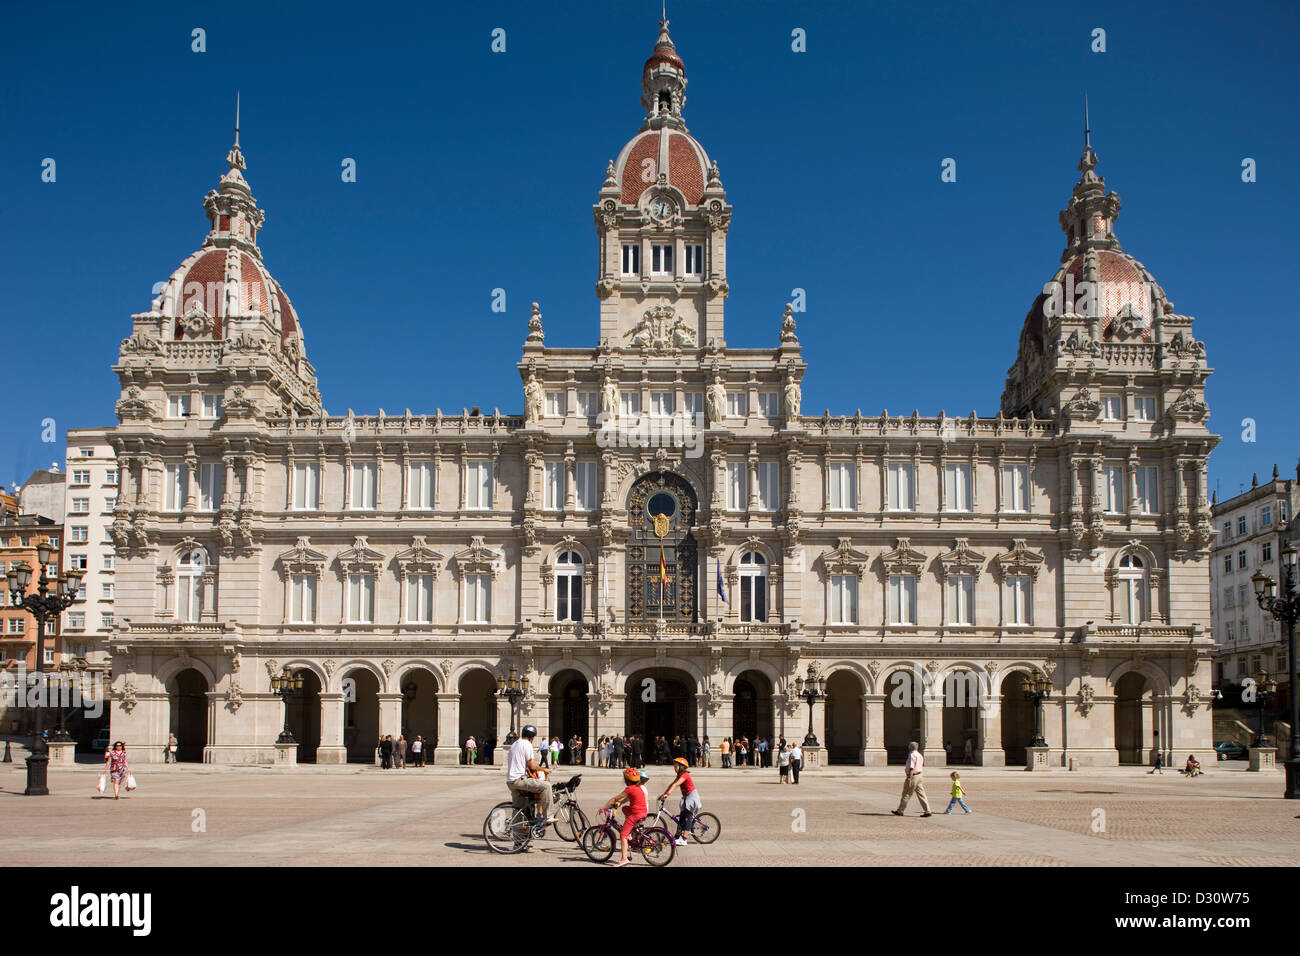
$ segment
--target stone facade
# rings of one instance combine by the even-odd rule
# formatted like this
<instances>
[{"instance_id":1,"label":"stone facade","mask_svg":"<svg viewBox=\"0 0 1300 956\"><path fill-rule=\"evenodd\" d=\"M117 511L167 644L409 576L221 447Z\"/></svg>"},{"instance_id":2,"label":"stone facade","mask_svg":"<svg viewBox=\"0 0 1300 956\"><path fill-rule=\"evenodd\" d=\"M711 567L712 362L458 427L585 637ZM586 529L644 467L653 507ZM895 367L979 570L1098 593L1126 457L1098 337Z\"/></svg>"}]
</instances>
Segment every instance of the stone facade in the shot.
<instances>
[{"instance_id":1,"label":"stone facade","mask_svg":"<svg viewBox=\"0 0 1300 956\"><path fill-rule=\"evenodd\" d=\"M380 732L436 738L435 763L454 762L466 736L501 738L522 720L563 738L617 732L802 737L810 718L794 679L824 678L826 694L811 707L812 728L831 762L877 764L900 757L911 738L941 761L945 743L985 765L1024 762L1034 717L1023 682L1046 675L1054 689L1043 710L1050 764L1110 765L1210 750L1209 505L1205 348L1140 264L1122 252L1112 230L1120 201L1096 175L1090 145L1061 225L1069 240L1060 269L1029 311L998 415L803 414L804 364L793 307L774 311L772 348L729 349L724 334L730 208L717 166L684 126L685 69L664 25L643 74L644 125L607 169L597 200L599 335L594 349L547 346L540 307L533 306L519 364L525 413L325 414L293 305L264 268L256 239L264 217L248 188L237 134L220 187L204 199L212 230L121 345L119 424L110 434L122 478L112 529L118 558L112 732L140 759L159 758L170 730L192 760L271 763L285 711L269 680L287 666L305 677L305 691L287 706L302 760L371 760ZM530 680L517 714L494 691L510 667Z\"/></svg>"}]
</instances>

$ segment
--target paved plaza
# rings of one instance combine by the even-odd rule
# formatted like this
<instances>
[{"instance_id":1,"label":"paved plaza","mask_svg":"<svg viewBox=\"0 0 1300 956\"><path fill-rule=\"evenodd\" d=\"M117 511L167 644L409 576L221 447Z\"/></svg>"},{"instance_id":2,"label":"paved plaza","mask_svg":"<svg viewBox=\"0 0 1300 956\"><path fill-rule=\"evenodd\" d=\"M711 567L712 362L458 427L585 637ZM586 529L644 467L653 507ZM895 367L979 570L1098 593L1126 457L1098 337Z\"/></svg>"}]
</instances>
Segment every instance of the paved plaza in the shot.
<instances>
[{"instance_id":1,"label":"paved plaza","mask_svg":"<svg viewBox=\"0 0 1300 956\"><path fill-rule=\"evenodd\" d=\"M779 785L775 770L699 770L695 774L706 808L721 817L723 833L717 844L680 848L672 866L875 865L942 866L1292 866L1300 864L1300 805L1281 799L1282 773L1247 774L1242 763L1227 763L1194 780L1175 773L1153 776L1135 768L1033 774L998 767L961 769L973 814L940 815L947 804L947 772L937 767L925 776L936 816L922 820L914 800L905 819L894 817L902 780L901 768L847 769L805 773L799 786ZM49 798L24 798L24 763L0 764L0 865L22 865L313 865L592 866L577 848L550 835L520 857L489 853L480 832L489 807L506 798L503 769L447 767L382 771L368 766L274 768L197 765L145 766L135 770L140 789L119 801L95 793L98 764L51 770ZM594 819L596 807L620 788L618 771L582 768L579 803ZM652 798L671 776L668 768L650 766ZM561 768L553 780L569 779L571 768Z\"/></svg>"}]
</instances>

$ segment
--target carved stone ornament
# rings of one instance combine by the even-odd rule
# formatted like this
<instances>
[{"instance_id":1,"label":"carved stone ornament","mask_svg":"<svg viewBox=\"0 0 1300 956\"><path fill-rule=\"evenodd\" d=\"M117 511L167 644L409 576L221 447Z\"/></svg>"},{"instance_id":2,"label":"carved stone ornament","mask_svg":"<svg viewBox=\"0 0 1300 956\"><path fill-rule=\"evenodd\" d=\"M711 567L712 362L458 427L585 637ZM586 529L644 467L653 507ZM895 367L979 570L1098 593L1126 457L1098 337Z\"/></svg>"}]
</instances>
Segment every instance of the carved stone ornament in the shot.
<instances>
[{"instance_id":1,"label":"carved stone ornament","mask_svg":"<svg viewBox=\"0 0 1300 956\"><path fill-rule=\"evenodd\" d=\"M1092 392L1088 387L1082 387L1073 398L1062 407L1062 416L1067 420L1094 420L1100 415L1101 409L1100 403L1093 397Z\"/></svg>"},{"instance_id":2,"label":"carved stone ornament","mask_svg":"<svg viewBox=\"0 0 1300 956\"><path fill-rule=\"evenodd\" d=\"M533 342L540 343L544 341L544 334L542 324L542 318L539 308L539 303L535 302L531 304L531 313L528 325L529 331L525 342Z\"/></svg>"},{"instance_id":3,"label":"carved stone ornament","mask_svg":"<svg viewBox=\"0 0 1300 956\"><path fill-rule=\"evenodd\" d=\"M158 340L148 335L142 330L136 332L130 337L122 341L121 352L128 354L161 355L163 350Z\"/></svg>"},{"instance_id":4,"label":"carved stone ornament","mask_svg":"<svg viewBox=\"0 0 1300 956\"><path fill-rule=\"evenodd\" d=\"M195 299L190 305L184 315L177 319L178 326L186 338L197 338L211 335L214 325L212 318L203 308L199 300Z\"/></svg>"},{"instance_id":5,"label":"carved stone ornament","mask_svg":"<svg viewBox=\"0 0 1300 956\"><path fill-rule=\"evenodd\" d=\"M391 677L393 671L396 665L394 661L390 659L385 659L381 665L386 677Z\"/></svg>"},{"instance_id":6,"label":"carved stone ornament","mask_svg":"<svg viewBox=\"0 0 1300 956\"><path fill-rule=\"evenodd\" d=\"M648 309L634 327L625 333L625 337L631 337L630 347L646 349L652 352L668 352L697 346L696 333L685 320L678 316L672 306L662 305Z\"/></svg>"},{"instance_id":7,"label":"carved stone ornament","mask_svg":"<svg viewBox=\"0 0 1300 956\"><path fill-rule=\"evenodd\" d=\"M336 662L332 659L327 659L322 662L322 666L325 672L327 681L332 679L333 673L336 668Z\"/></svg>"},{"instance_id":8,"label":"carved stone ornament","mask_svg":"<svg viewBox=\"0 0 1300 956\"><path fill-rule=\"evenodd\" d=\"M1183 710L1190 716L1194 716L1197 710L1204 702L1202 693L1197 685L1188 683L1183 704Z\"/></svg>"},{"instance_id":9,"label":"carved stone ornament","mask_svg":"<svg viewBox=\"0 0 1300 956\"><path fill-rule=\"evenodd\" d=\"M881 668L880 663L874 659L867 662L866 667L871 676L875 678L878 674Z\"/></svg>"},{"instance_id":10,"label":"carved stone ornament","mask_svg":"<svg viewBox=\"0 0 1300 956\"><path fill-rule=\"evenodd\" d=\"M126 391L125 396L116 403L115 410L121 420L155 420L158 416L155 404L141 398L142 392L139 387L132 385Z\"/></svg>"},{"instance_id":11,"label":"carved stone ornament","mask_svg":"<svg viewBox=\"0 0 1300 956\"><path fill-rule=\"evenodd\" d=\"M913 549L910 544L910 538L899 538L895 549L884 553L881 557L887 574L907 574L916 575L921 573L925 558L924 554Z\"/></svg>"},{"instance_id":12,"label":"carved stone ornament","mask_svg":"<svg viewBox=\"0 0 1300 956\"><path fill-rule=\"evenodd\" d=\"M259 403L246 396L246 389L241 385L236 385L232 390L232 395L222 403L222 414L228 418L239 419L249 419L256 418L260 410Z\"/></svg>"},{"instance_id":13,"label":"carved stone ornament","mask_svg":"<svg viewBox=\"0 0 1300 956\"><path fill-rule=\"evenodd\" d=\"M138 702L135 689L133 682L128 679L124 683L122 691L119 694L119 701L122 708L128 714L132 713Z\"/></svg>"},{"instance_id":14,"label":"carved stone ornament","mask_svg":"<svg viewBox=\"0 0 1300 956\"><path fill-rule=\"evenodd\" d=\"M230 687L227 694L227 706L233 714L238 712L244 701L241 688L238 680L232 678L230 682Z\"/></svg>"},{"instance_id":15,"label":"carved stone ornament","mask_svg":"<svg viewBox=\"0 0 1300 956\"><path fill-rule=\"evenodd\" d=\"M782 321L782 329L780 337L780 341L784 344L798 345L798 341L796 331L796 323L793 313L793 307L791 303L786 303Z\"/></svg>"},{"instance_id":16,"label":"carved stone ornament","mask_svg":"<svg viewBox=\"0 0 1300 956\"><path fill-rule=\"evenodd\" d=\"M1209 413L1208 405L1198 397L1195 391L1190 387L1185 389L1173 403L1168 408L1167 414L1176 421L1198 423L1205 420Z\"/></svg>"},{"instance_id":17,"label":"carved stone ornament","mask_svg":"<svg viewBox=\"0 0 1300 956\"><path fill-rule=\"evenodd\" d=\"M967 538L958 538L952 551L947 552L939 557L941 571L944 577L956 574L969 574L978 578L985 559L983 555L971 549Z\"/></svg>"},{"instance_id":18,"label":"carved stone ornament","mask_svg":"<svg viewBox=\"0 0 1300 956\"><path fill-rule=\"evenodd\" d=\"M1026 539L1014 539L1011 549L1007 552L996 556L995 560L1004 579L1009 576L1024 574L1036 579L1040 569L1045 563L1045 557L1042 553L1034 551L1028 547Z\"/></svg>"},{"instance_id":19,"label":"carved stone ornament","mask_svg":"<svg viewBox=\"0 0 1300 956\"><path fill-rule=\"evenodd\" d=\"M863 578L869 559L868 553L852 548L851 539L847 537L842 537L837 540L837 547L824 553L819 557L828 575L851 575L859 579Z\"/></svg>"},{"instance_id":20,"label":"carved stone ornament","mask_svg":"<svg viewBox=\"0 0 1300 956\"><path fill-rule=\"evenodd\" d=\"M1079 713L1086 718L1095 705L1095 699L1096 695L1095 691L1090 683L1085 682L1082 685L1079 695L1079 700L1077 706Z\"/></svg>"},{"instance_id":21,"label":"carved stone ornament","mask_svg":"<svg viewBox=\"0 0 1300 956\"><path fill-rule=\"evenodd\" d=\"M454 666L453 661L445 659L440 662L439 666L444 676L444 686L449 682Z\"/></svg>"},{"instance_id":22,"label":"carved stone ornament","mask_svg":"<svg viewBox=\"0 0 1300 956\"><path fill-rule=\"evenodd\" d=\"M1190 333L1180 330L1173 337L1167 347L1174 356L1180 358L1188 357L1193 358L1202 358L1205 354L1205 347L1203 342L1194 340Z\"/></svg>"}]
</instances>

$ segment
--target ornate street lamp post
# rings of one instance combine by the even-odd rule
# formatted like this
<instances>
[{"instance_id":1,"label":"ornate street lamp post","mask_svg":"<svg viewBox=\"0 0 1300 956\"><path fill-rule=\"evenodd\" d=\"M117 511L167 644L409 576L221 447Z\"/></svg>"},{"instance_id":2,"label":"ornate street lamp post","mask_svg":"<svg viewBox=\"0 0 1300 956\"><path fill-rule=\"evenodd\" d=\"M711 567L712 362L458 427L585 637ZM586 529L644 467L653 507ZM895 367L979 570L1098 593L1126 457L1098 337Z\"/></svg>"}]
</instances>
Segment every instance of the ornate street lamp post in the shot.
<instances>
[{"instance_id":1,"label":"ornate street lamp post","mask_svg":"<svg viewBox=\"0 0 1300 956\"><path fill-rule=\"evenodd\" d=\"M293 744L297 742L289 729L289 701L292 696L302 690L304 681L300 675L295 676L287 664L280 675L271 676L271 685L273 692L280 696L284 706L284 719L283 728L277 739L277 743L284 744Z\"/></svg>"},{"instance_id":2,"label":"ornate street lamp post","mask_svg":"<svg viewBox=\"0 0 1300 956\"><path fill-rule=\"evenodd\" d=\"M1297 619L1300 614L1300 597L1297 593L1297 551L1294 544L1288 543L1280 549L1282 586L1279 597L1277 583L1269 576L1258 570L1252 577L1258 606L1282 624L1287 642L1287 663L1290 673L1290 692L1291 726L1289 753L1284 765L1286 779L1284 797L1291 799L1300 799L1300 732L1300 696L1297 692L1298 673L1296 657L1295 638Z\"/></svg>"},{"instance_id":3,"label":"ornate street lamp post","mask_svg":"<svg viewBox=\"0 0 1300 956\"><path fill-rule=\"evenodd\" d=\"M1271 736L1265 732L1264 715L1268 698L1275 694L1278 688L1277 682L1265 672L1257 675L1255 691L1259 700L1258 723L1259 728L1256 738L1255 747L1272 747L1274 744Z\"/></svg>"},{"instance_id":4,"label":"ornate street lamp post","mask_svg":"<svg viewBox=\"0 0 1300 956\"><path fill-rule=\"evenodd\" d=\"M1036 676L1027 682L1024 693L1025 698L1033 702L1035 709L1035 729L1034 736L1029 745L1031 747L1049 747L1044 735L1044 714L1043 701L1051 695L1052 684L1050 679L1044 676Z\"/></svg>"},{"instance_id":5,"label":"ornate street lamp post","mask_svg":"<svg viewBox=\"0 0 1300 956\"><path fill-rule=\"evenodd\" d=\"M33 744L27 762L27 776L26 795L48 795L48 746L43 735L43 703L48 689L45 683L44 660L45 621L56 618L77 599L82 574L73 568L54 582L49 581L46 570L54 550L47 540L37 545L37 556L40 569L36 593L25 593L31 579L32 569L24 561L7 571L7 581L14 606L21 606L34 616L37 625L36 660L38 691ZM63 714L59 707L59 726L54 735L54 740L65 740L69 737L63 729ZM51 582L55 585L54 592L50 591Z\"/></svg>"},{"instance_id":6,"label":"ornate street lamp post","mask_svg":"<svg viewBox=\"0 0 1300 956\"><path fill-rule=\"evenodd\" d=\"M510 702L510 729L505 742L508 747L519 737L515 730L516 720L516 712L519 702L527 693L529 686L529 678L525 676L522 680L518 678L516 668L512 665L509 670L509 677L498 677L497 684L497 696Z\"/></svg>"},{"instance_id":7,"label":"ornate street lamp post","mask_svg":"<svg viewBox=\"0 0 1300 956\"><path fill-rule=\"evenodd\" d=\"M808 731L803 742L803 747L819 747L820 745L814 733L813 722L814 702L819 698L826 696L826 679L822 677L817 677L813 667L809 664L807 680L802 677L796 678L796 693L807 701L809 709L809 722Z\"/></svg>"}]
</instances>

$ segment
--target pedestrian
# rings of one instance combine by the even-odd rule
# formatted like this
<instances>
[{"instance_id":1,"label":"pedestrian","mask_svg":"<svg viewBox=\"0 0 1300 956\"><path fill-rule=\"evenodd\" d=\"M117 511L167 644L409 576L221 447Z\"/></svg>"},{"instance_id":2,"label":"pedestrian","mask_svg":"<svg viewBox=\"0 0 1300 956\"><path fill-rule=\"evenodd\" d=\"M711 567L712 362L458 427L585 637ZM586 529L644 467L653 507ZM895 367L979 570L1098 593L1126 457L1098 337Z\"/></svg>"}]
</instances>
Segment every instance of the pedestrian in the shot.
<instances>
[{"instance_id":1,"label":"pedestrian","mask_svg":"<svg viewBox=\"0 0 1300 956\"><path fill-rule=\"evenodd\" d=\"M487 737L484 746L485 762L489 765L494 765L494 750L497 743L497 739L494 732Z\"/></svg>"},{"instance_id":2,"label":"pedestrian","mask_svg":"<svg viewBox=\"0 0 1300 956\"><path fill-rule=\"evenodd\" d=\"M123 783L127 784L128 790L133 789L130 784L130 774L124 742L116 740L111 751L106 755L105 770L112 782L114 793L114 799L120 799L120 789Z\"/></svg>"},{"instance_id":3,"label":"pedestrian","mask_svg":"<svg viewBox=\"0 0 1300 956\"><path fill-rule=\"evenodd\" d=\"M949 777L952 781L951 792L951 800L944 814L950 814L954 805L959 804L968 815L971 811L963 799L965 793L957 772L952 772Z\"/></svg>"},{"instance_id":4,"label":"pedestrian","mask_svg":"<svg viewBox=\"0 0 1300 956\"><path fill-rule=\"evenodd\" d=\"M385 735L380 744L381 769L390 769L392 765L393 751L393 742L390 735Z\"/></svg>"},{"instance_id":5,"label":"pedestrian","mask_svg":"<svg viewBox=\"0 0 1300 956\"><path fill-rule=\"evenodd\" d=\"M421 735L417 735L411 745L413 764L418 767L424 767L423 740Z\"/></svg>"},{"instance_id":6,"label":"pedestrian","mask_svg":"<svg viewBox=\"0 0 1300 956\"><path fill-rule=\"evenodd\" d=\"M405 758L407 747L407 742L404 736L400 733L394 747L395 763L397 769L405 769Z\"/></svg>"},{"instance_id":7,"label":"pedestrian","mask_svg":"<svg viewBox=\"0 0 1300 956\"><path fill-rule=\"evenodd\" d=\"M549 742L545 737L537 750L537 760L539 767L545 768L548 767L550 752Z\"/></svg>"},{"instance_id":8,"label":"pedestrian","mask_svg":"<svg viewBox=\"0 0 1300 956\"><path fill-rule=\"evenodd\" d=\"M748 738L743 737L739 739L736 750L735 759L736 767L746 766L748 759Z\"/></svg>"},{"instance_id":9,"label":"pedestrian","mask_svg":"<svg viewBox=\"0 0 1300 956\"><path fill-rule=\"evenodd\" d=\"M576 744L574 752L571 756L574 763L581 764L585 764L585 739L581 736L576 736Z\"/></svg>"},{"instance_id":10,"label":"pedestrian","mask_svg":"<svg viewBox=\"0 0 1300 956\"><path fill-rule=\"evenodd\" d=\"M178 740L174 734L169 734L169 739L167 743L165 757L165 763L175 763L178 749Z\"/></svg>"},{"instance_id":11,"label":"pedestrian","mask_svg":"<svg viewBox=\"0 0 1300 956\"><path fill-rule=\"evenodd\" d=\"M768 754L768 744L765 738L759 738L757 748L759 757L758 764L761 770L769 767Z\"/></svg>"},{"instance_id":12,"label":"pedestrian","mask_svg":"<svg viewBox=\"0 0 1300 956\"><path fill-rule=\"evenodd\" d=\"M1151 774L1159 773L1163 776L1163 753L1161 750L1157 749L1155 753L1155 763L1153 769L1148 773Z\"/></svg>"},{"instance_id":13,"label":"pedestrian","mask_svg":"<svg viewBox=\"0 0 1300 956\"><path fill-rule=\"evenodd\" d=\"M792 745L790 753L790 772L792 779L792 784L797 785L799 782L799 777L802 766L802 748L797 740Z\"/></svg>"},{"instance_id":14,"label":"pedestrian","mask_svg":"<svg viewBox=\"0 0 1300 956\"><path fill-rule=\"evenodd\" d=\"M624 754L626 747L626 743L621 734L615 734L612 743L612 752L611 767L617 769L623 768L624 764Z\"/></svg>"},{"instance_id":15,"label":"pedestrian","mask_svg":"<svg viewBox=\"0 0 1300 956\"><path fill-rule=\"evenodd\" d=\"M550 743L551 759L551 763L552 767L558 766L560 760L560 756L563 746L557 737L553 736Z\"/></svg>"},{"instance_id":16,"label":"pedestrian","mask_svg":"<svg viewBox=\"0 0 1300 956\"><path fill-rule=\"evenodd\" d=\"M731 759L730 755L731 743L729 737L724 737L721 741L719 746L721 765L722 769L729 769L731 765Z\"/></svg>"},{"instance_id":17,"label":"pedestrian","mask_svg":"<svg viewBox=\"0 0 1300 956\"><path fill-rule=\"evenodd\" d=\"M711 746L709 738L707 736L703 738L701 746L701 766L707 768L711 768Z\"/></svg>"},{"instance_id":18,"label":"pedestrian","mask_svg":"<svg viewBox=\"0 0 1300 956\"><path fill-rule=\"evenodd\" d=\"M945 765L950 765L952 762L952 746L950 741L944 743L945 759Z\"/></svg>"},{"instance_id":19,"label":"pedestrian","mask_svg":"<svg viewBox=\"0 0 1300 956\"><path fill-rule=\"evenodd\" d=\"M777 754L777 763L779 772L780 784L786 784L789 782L790 758L790 753L786 746L782 744Z\"/></svg>"},{"instance_id":20,"label":"pedestrian","mask_svg":"<svg viewBox=\"0 0 1300 956\"><path fill-rule=\"evenodd\" d=\"M891 811L894 815L903 816L905 808L913 793L917 796L922 810L921 817L927 817L931 816L929 804L925 793L922 778L924 759L919 750L919 744L914 741L908 744L909 753L905 766L905 781L898 809Z\"/></svg>"},{"instance_id":21,"label":"pedestrian","mask_svg":"<svg viewBox=\"0 0 1300 956\"><path fill-rule=\"evenodd\" d=\"M973 755L973 739L968 736L965 742L963 764L972 765L974 764Z\"/></svg>"},{"instance_id":22,"label":"pedestrian","mask_svg":"<svg viewBox=\"0 0 1300 956\"><path fill-rule=\"evenodd\" d=\"M694 818L702 809L701 799L690 775L687 759L678 757L674 762L676 777L658 798L661 805L675 788L680 787L682 793L678 816L677 831L675 835L675 845L686 846L685 835L691 831Z\"/></svg>"},{"instance_id":23,"label":"pedestrian","mask_svg":"<svg viewBox=\"0 0 1300 956\"><path fill-rule=\"evenodd\" d=\"M465 765L473 765L475 761L477 753L477 743L472 733L466 740L464 745L465 753Z\"/></svg>"},{"instance_id":24,"label":"pedestrian","mask_svg":"<svg viewBox=\"0 0 1300 956\"><path fill-rule=\"evenodd\" d=\"M645 749L644 741L640 734L633 734L630 743L630 760L629 767L634 768L639 768L644 765Z\"/></svg>"}]
</instances>

